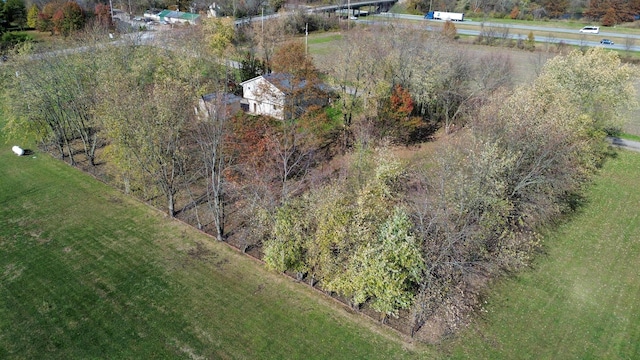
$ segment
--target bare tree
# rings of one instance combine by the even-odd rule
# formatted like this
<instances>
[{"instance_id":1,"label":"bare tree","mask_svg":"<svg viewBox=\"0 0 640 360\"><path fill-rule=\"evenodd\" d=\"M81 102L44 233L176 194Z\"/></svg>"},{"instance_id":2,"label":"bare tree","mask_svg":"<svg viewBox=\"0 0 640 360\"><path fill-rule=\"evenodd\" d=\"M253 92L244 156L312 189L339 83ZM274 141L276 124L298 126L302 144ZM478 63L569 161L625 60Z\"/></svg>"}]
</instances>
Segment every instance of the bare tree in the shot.
<instances>
[{"instance_id":1,"label":"bare tree","mask_svg":"<svg viewBox=\"0 0 640 360\"><path fill-rule=\"evenodd\" d=\"M480 93L488 95L501 88L506 87L510 87L513 83L513 63L510 56L503 53L499 53L491 52L490 54L482 56L479 60L475 68L475 80L478 85Z\"/></svg>"},{"instance_id":2,"label":"bare tree","mask_svg":"<svg viewBox=\"0 0 640 360\"><path fill-rule=\"evenodd\" d=\"M230 162L230 155L224 149L227 129L227 121L231 115L228 110L229 106L227 99L228 94L220 92L215 95L213 103L204 106L203 115L195 126L194 136L199 150L201 170L206 180L206 193L207 207L212 215L216 238L222 242L224 234L226 200L225 191L226 182L224 173Z\"/></svg>"},{"instance_id":3,"label":"bare tree","mask_svg":"<svg viewBox=\"0 0 640 360\"><path fill-rule=\"evenodd\" d=\"M588 47L588 41L586 35L587 34L582 33L580 36L579 41L579 45L580 51L584 52L583 53L587 51Z\"/></svg>"},{"instance_id":4,"label":"bare tree","mask_svg":"<svg viewBox=\"0 0 640 360\"><path fill-rule=\"evenodd\" d=\"M627 53L630 53L633 47L635 47L636 41L636 39L635 38L630 36L626 36L624 40L624 48Z\"/></svg>"},{"instance_id":5,"label":"bare tree","mask_svg":"<svg viewBox=\"0 0 640 360\"><path fill-rule=\"evenodd\" d=\"M277 18L252 23L254 40L257 43L261 53L262 59L267 68L267 72L271 72L272 60L275 52L278 47L285 39L285 31L284 27L285 15Z\"/></svg>"},{"instance_id":6,"label":"bare tree","mask_svg":"<svg viewBox=\"0 0 640 360\"><path fill-rule=\"evenodd\" d=\"M536 77L540 75L542 71L544 65L549 57L548 53L538 52L534 52L528 59Z\"/></svg>"}]
</instances>

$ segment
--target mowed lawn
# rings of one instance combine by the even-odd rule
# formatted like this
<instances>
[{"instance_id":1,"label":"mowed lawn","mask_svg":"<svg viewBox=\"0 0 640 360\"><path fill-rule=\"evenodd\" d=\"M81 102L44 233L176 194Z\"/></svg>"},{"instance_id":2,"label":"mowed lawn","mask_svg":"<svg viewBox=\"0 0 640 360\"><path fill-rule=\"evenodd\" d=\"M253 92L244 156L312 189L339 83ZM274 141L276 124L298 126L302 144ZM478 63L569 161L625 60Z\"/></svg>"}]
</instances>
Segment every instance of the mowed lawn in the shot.
<instances>
[{"instance_id":1,"label":"mowed lawn","mask_svg":"<svg viewBox=\"0 0 640 360\"><path fill-rule=\"evenodd\" d=\"M585 205L572 220L544 238L546 253L538 258L531 270L502 281L492 291L476 323L464 332L450 346L450 357L467 359L640 359L640 153L621 151L616 159L609 160L601 174L587 192Z\"/></svg>"},{"instance_id":2,"label":"mowed lawn","mask_svg":"<svg viewBox=\"0 0 640 360\"><path fill-rule=\"evenodd\" d=\"M82 358L141 359L163 358L208 359L391 359L417 356L415 347L405 344L392 332L289 279L266 271L262 265L184 225L166 218L163 214L130 199L68 165L37 152L29 156L17 157L10 150L12 144L0 145L0 359L78 359Z\"/></svg>"}]
</instances>

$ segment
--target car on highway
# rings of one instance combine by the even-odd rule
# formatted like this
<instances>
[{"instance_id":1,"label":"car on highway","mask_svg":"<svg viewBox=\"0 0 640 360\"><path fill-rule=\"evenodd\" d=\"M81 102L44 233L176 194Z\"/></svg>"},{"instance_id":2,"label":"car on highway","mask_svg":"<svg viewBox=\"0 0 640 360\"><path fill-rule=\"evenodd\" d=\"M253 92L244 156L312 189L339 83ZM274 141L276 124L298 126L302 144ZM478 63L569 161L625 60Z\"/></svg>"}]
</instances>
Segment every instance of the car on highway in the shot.
<instances>
[{"instance_id":1,"label":"car on highway","mask_svg":"<svg viewBox=\"0 0 640 360\"><path fill-rule=\"evenodd\" d=\"M587 33L598 34L599 32L599 27L597 26L586 26L579 30L580 33Z\"/></svg>"},{"instance_id":2,"label":"car on highway","mask_svg":"<svg viewBox=\"0 0 640 360\"><path fill-rule=\"evenodd\" d=\"M614 42L612 40L606 39L602 39L600 42L600 44L605 45L614 45Z\"/></svg>"}]
</instances>

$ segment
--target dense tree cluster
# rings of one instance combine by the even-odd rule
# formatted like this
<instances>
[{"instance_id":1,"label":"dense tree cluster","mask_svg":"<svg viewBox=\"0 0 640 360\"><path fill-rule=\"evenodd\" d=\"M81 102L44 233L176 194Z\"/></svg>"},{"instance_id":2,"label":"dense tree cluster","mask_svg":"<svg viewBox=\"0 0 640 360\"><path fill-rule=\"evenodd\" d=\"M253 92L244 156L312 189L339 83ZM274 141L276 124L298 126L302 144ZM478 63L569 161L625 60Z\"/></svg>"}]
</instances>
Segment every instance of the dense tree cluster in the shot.
<instances>
[{"instance_id":1,"label":"dense tree cluster","mask_svg":"<svg viewBox=\"0 0 640 360\"><path fill-rule=\"evenodd\" d=\"M592 19L601 21L604 26L611 26L620 23L634 21L639 14L640 16L640 1L636 0L627 1L619 0L610 1L596 0L592 0L584 13L584 15Z\"/></svg>"},{"instance_id":2,"label":"dense tree cluster","mask_svg":"<svg viewBox=\"0 0 640 360\"><path fill-rule=\"evenodd\" d=\"M0 34L10 30L22 30L26 28L31 28L43 32L49 32L52 34L60 34L66 37L72 33L83 29L87 20L92 19L98 24L107 29L111 25L110 6L100 3L96 4L94 9L88 12L78 3L74 1L62 1L56 0L47 2L40 5L33 3L26 9L24 0L9 0L0 5Z\"/></svg>"},{"instance_id":3,"label":"dense tree cluster","mask_svg":"<svg viewBox=\"0 0 640 360\"><path fill-rule=\"evenodd\" d=\"M621 64L617 55L598 49L573 53L551 60L533 84L507 92L510 81L502 76L510 67L509 62L497 56L474 62L457 52L447 52L440 41L439 52L430 52L425 38L410 44L411 36L398 36L399 42L390 31L383 39L358 34L359 39L366 38L366 51L347 38L344 57L337 56L333 69L337 87L344 89L339 105L343 113L343 128L350 129L351 143L369 148L395 136L381 132L388 123L400 120L393 114L410 113L432 119L448 129L465 127L443 143L434 156L407 167L387 156L371 156L361 150L351 153L350 167L335 180L306 192L305 196L287 201L276 211L264 243L265 261L274 269L293 272L326 290L336 292L348 298L354 307L365 304L387 316L411 307L411 333L418 331L428 318L446 319L445 329L455 329L465 308L474 304L477 280L507 270L511 271L527 265L539 245L538 231L575 206L584 185L607 153L604 138L606 130L619 127L620 108L633 102L632 80L636 70ZM377 291L378 281L384 282L395 295L391 302L388 293ZM408 89L411 100L402 102L404 89ZM390 270L394 275L390 277L380 268ZM387 227L395 228L391 237ZM407 226L404 215L412 221ZM582 91L587 86L595 91Z\"/></svg>"},{"instance_id":4,"label":"dense tree cluster","mask_svg":"<svg viewBox=\"0 0 640 360\"><path fill-rule=\"evenodd\" d=\"M427 34L395 28L372 28L347 34L329 63L317 69L300 40L285 41L284 22L278 27L244 33L251 55L267 68L287 75L291 100L284 103L282 119L225 113L223 97L234 90L233 84L256 74L227 68L215 59L233 53L236 36L228 22L218 20L202 27L184 29L179 44L169 50L134 43L108 47L95 41L103 37L84 34L82 50L32 58L26 45L14 62L2 67L4 113L9 121L5 131L36 137L44 147L68 162L105 173L105 179L222 239L233 241L245 250L256 247L269 268L293 274L301 280L347 299L354 308L373 309L384 319L401 316L408 320L402 329L415 335L431 319L441 319L444 331L454 330L476 297L478 280L527 265L539 245L539 230L576 205L582 189L606 155L605 132L620 126L621 108L632 103L634 68L621 64L617 54L600 49L572 53L549 60L534 83L513 89L510 58L499 54L473 56L456 45L447 34ZM438 127L444 133L435 150L412 157L394 155L397 145L416 145L429 140ZM318 96L321 78L336 91L331 106L300 106ZM215 106L203 109L197 100L214 92Z\"/></svg>"},{"instance_id":5,"label":"dense tree cluster","mask_svg":"<svg viewBox=\"0 0 640 360\"><path fill-rule=\"evenodd\" d=\"M85 15L83 10L76 2L72 1L62 2L54 1L46 4L39 13L36 23L36 30L43 32L48 32L60 34L67 36L72 32L82 29L85 22Z\"/></svg>"},{"instance_id":6,"label":"dense tree cluster","mask_svg":"<svg viewBox=\"0 0 640 360\"><path fill-rule=\"evenodd\" d=\"M24 2L23 0L8 0L0 4L0 34L1 34L11 27L15 27L21 29L25 27L27 18L27 13Z\"/></svg>"},{"instance_id":7,"label":"dense tree cluster","mask_svg":"<svg viewBox=\"0 0 640 360\"><path fill-rule=\"evenodd\" d=\"M23 0L8 0L0 3L0 54L3 54L19 44L32 40L31 36L21 32L27 24L27 12Z\"/></svg>"},{"instance_id":8,"label":"dense tree cluster","mask_svg":"<svg viewBox=\"0 0 640 360\"><path fill-rule=\"evenodd\" d=\"M422 320L438 311L433 304L456 303L462 293L473 291L471 284L474 276L504 270L512 270L528 263L538 243L537 230L554 222L557 217L577 204L583 186L598 166L607 150L603 143L604 129L613 126L620 115L617 111L619 105L633 103L629 79L636 75L634 69L621 65L616 55L595 48L584 54L577 52L550 60L540 77L530 86L520 88L507 97L499 96L482 109L456 141L443 147L436 157L436 168L429 166L419 176L419 193L411 193L417 231L423 241L428 271L424 273L414 309L415 325L419 326ZM603 114L588 107L606 98L608 103L601 108ZM587 94L579 89L586 81L597 90Z\"/></svg>"}]
</instances>

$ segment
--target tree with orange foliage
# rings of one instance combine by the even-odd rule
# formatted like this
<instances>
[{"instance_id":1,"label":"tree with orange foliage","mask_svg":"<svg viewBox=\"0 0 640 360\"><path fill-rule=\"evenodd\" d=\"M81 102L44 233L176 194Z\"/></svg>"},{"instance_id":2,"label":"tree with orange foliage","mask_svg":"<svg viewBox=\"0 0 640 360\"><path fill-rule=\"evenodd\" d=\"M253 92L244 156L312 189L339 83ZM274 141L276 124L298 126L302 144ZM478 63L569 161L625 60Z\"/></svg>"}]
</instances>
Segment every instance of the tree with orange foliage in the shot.
<instances>
[{"instance_id":1,"label":"tree with orange foliage","mask_svg":"<svg viewBox=\"0 0 640 360\"><path fill-rule=\"evenodd\" d=\"M509 17L512 19L517 19L520 14L520 11L518 6L516 4L510 13Z\"/></svg>"},{"instance_id":2,"label":"tree with orange foliage","mask_svg":"<svg viewBox=\"0 0 640 360\"><path fill-rule=\"evenodd\" d=\"M84 12L80 6L75 1L68 1L59 8L53 16L52 19L53 27L54 31L67 37L71 32L79 30L84 26L85 18Z\"/></svg>"},{"instance_id":3,"label":"tree with orange foliage","mask_svg":"<svg viewBox=\"0 0 640 360\"><path fill-rule=\"evenodd\" d=\"M558 18L566 13L569 6L569 0L546 0L541 3L547 13L547 16L551 18Z\"/></svg>"},{"instance_id":4,"label":"tree with orange foliage","mask_svg":"<svg viewBox=\"0 0 640 360\"><path fill-rule=\"evenodd\" d=\"M61 6L62 4L57 1L53 1L46 4L38 15L36 23L36 29L41 32L45 32L49 31L53 35L54 32L53 17Z\"/></svg>"},{"instance_id":5,"label":"tree with orange foliage","mask_svg":"<svg viewBox=\"0 0 640 360\"><path fill-rule=\"evenodd\" d=\"M394 142L409 143L412 133L418 129L423 123L420 117L411 116L414 109L415 104L408 90L398 84L394 87L390 96L386 101L382 102L377 121L376 126L377 133L380 138L388 138Z\"/></svg>"},{"instance_id":6,"label":"tree with orange foliage","mask_svg":"<svg viewBox=\"0 0 640 360\"><path fill-rule=\"evenodd\" d=\"M603 26L613 26L617 24L618 22L618 17L616 13L616 11L613 7L609 7L602 18L601 22Z\"/></svg>"},{"instance_id":7,"label":"tree with orange foliage","mask_svg":"<svg viewBox=\"0 0 640 360\"><path fill-rule=\"evenodd\" d=\"M105 4L97 4L94 11L95 17L95 22L104 28L108 28L112 26L112 20L109 6Z\"/></svg>"},{"instance_id":8,"label":"tree with orange foliage","mask_svg":"<svg viewBox=\"0 0 640 360\"><path fill-rule=\"evenodd\" d=\"M444 25L442 31L442 35L447 38L451 40L454 40L457 36L457 30L455 25L452 21L448 20L447 20Z\"/></svg>"},{"instance_id":9,"label":"tree with orange foliage","mask_svg":"<svg viewBox=\"0 0 640 360\"><path fill-rule=\"evenodd\" d=\"M320 85L319 75L311 57L306 53L304 44L300 41L291 41L282 45L274 54L272 59L271 68L274 72L272 80L278 82L279 90L286 94L282 110L285 118L301 118L312 104L321 104L328 96L324 87Z\"/></svg>"},{"instance_id":10,"label":"tree with orange foliage","mask_svg":"<svg viewBox=\"0 0 640 360\"><path fill-rule=\"evenodd\" d=\"M271 65L273 72L282 73L288 73L299 79L312 80L318 78L318 72L314 64L312 59L305 50L305 45L300 41L290 41L281 46L275 53Z\"/></svg>"},{"instance_id":11,"label":"tree with orange foliage","mask_svg":"<svg viewBox=\"0 0 640 360\"><path fill-rule=\"evenodd\" d=\"M619 23L634 21L634 16L637 15L640 10L640 1L636 0L629 1L627 0L591 0L588 7L584 13L588 17L595 20L601 20L604 26L612 26Z\"/></svg>"}]
</instances>

